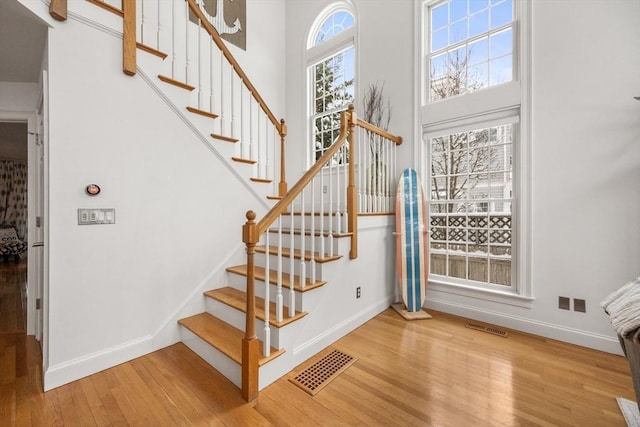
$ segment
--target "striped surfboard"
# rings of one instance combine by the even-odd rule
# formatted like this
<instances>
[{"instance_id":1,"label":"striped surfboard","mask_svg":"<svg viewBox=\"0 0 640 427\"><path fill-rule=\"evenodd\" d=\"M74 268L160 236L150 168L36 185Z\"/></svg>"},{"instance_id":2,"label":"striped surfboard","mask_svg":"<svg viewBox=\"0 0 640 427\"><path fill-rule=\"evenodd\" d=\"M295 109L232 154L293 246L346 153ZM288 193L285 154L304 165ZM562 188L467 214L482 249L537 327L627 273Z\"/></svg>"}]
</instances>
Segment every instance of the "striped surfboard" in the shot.
<instances>
[{"instance_id":1,"label":"striped surfboard","mask_svg":"<svg viewBox=\"0 0 640 427\"><path fill-rule=\"evenodd\" d=\"M397 264L398 282L404 305L404 310L409 313L421 312L425 301L428 273L428 264L427 209L425 203L424 193L419 177L414 169L409 168L403 171L398 184L396 198L396 232Z\"/></svg>"}]
</instances>

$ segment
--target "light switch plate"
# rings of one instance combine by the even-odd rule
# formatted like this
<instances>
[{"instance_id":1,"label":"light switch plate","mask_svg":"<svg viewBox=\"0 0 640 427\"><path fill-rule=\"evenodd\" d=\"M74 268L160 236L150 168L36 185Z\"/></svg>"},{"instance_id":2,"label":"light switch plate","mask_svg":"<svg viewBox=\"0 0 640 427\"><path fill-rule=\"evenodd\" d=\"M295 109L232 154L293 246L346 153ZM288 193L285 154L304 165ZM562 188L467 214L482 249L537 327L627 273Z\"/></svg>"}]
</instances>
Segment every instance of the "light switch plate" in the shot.
<instances>
[{"instance_id":1,"label":"light switch plate","mask_svg":"<svg viewBox=\"0 0 640 427\"><path fill-rule=\"evenodd\" d=\"M115 208L101 208L95 209L81 208L77 209L78 221L78 225L87 225L110 224L115 224Z\"/></svg>"}]
</instances>

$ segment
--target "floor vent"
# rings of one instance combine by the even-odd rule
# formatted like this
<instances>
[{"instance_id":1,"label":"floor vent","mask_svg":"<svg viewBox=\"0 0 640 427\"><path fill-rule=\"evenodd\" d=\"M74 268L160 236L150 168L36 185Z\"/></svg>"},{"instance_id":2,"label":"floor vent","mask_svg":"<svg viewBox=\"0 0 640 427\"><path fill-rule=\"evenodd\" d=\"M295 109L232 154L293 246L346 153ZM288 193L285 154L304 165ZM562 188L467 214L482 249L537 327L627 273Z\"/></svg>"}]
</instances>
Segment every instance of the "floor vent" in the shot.
<instances>
[{"instance_id":1,"label":"floor vent","mask_svg":"<svg viewBox=\"0 0 640 427\"><path fill-rule=\"evenodd\" d=\"M329 353L293 378L290 381L312 396L316 394L330 382L354 363L357 359L343 352L335 349Z\"/></svg>"},{"instance_id":2,"label":"floor vent","mask_svg":"<svg viewBox=\"0 0 640 427\"><path fill-rule=\"evenodd\" d=\"M508 337L508 333L504 330L495 327L487 326L482 325L473 323L468 323L467 322L466 327L477 330L504 337Z\"/></svg>"}]
</instances>

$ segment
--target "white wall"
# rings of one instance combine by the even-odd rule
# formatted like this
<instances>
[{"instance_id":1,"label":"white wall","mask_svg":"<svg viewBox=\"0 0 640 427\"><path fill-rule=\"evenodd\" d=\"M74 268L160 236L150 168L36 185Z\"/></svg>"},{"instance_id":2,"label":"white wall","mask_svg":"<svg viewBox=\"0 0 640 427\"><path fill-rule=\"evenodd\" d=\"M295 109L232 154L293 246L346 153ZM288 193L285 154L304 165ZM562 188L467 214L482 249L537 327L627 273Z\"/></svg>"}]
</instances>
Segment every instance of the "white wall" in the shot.
<instances>
[{"instance_id":1,"label":"white wall","mask_svg":"<svg viewBox=\"0 0 640 427\"><path fill-rule=\"evenodd\" d=\"M34 111L36 107L38 92L38 83L32 83L0 82L0 111L3 113L2 120L8 120L13 117L21 117Z\"/></svg>"},{"instance_id":2,"label":"white wall","mask_svg":"<svg viewBox=\"0 0 640 427\"><path fill-rule=\"evenodd\" d=\"M50 31L49 47L50 127L49 160L49 283L48 368L45 374L45 388L49 389L169 344L178 340L175 318L202 310L205 306L200 290L224 285L225 260L242 255L241 228L247 210L260 208L261 204L226 166L151 88L140 76L128 77L121 72L121 43L117 37L88 26L73 17ZM250 2L248 55L240 62L250 76L259 76L254 81L277 114L284 104L284 76L277 78L283 54L276 44L284 40L282 1ZM77 226L77 208L116 208L116 225ZM90 183L98 183L103 191L96 197L88 197L83 190ZM106 17L102 25L111 26L111 15L96 7L91 18ZM88 6L83 1L75 11L70 3L71 13L80 13ZM263 58L273 56L279 60L264 64Z\"/></svg>"},{"instance_id":3,"label":"white wall","mask_svg":"<svg viewBox=\"0 0 640 427\"><path fill-rule=\"evenodd\" d=\"M528 308L430 289L427 296L429 307L612 352L620 352L619 346L607 318L598 305L608 293L640 274L640 163L640 103L632 98L640 94L640 28L634 18L640 15L640 2L623 0L611 1L533 1L532 116L531 202L532 236L530 243L532 290L535 299ZM419 93L419 83L413 73L416 56L414 48L418 35L414 22L417 9L412 1L394 1L392 10L388 1L355 1L359 24L359 94L369 82L384 80L391 96L394 117L390 129L407 138L400 155L400 166L421 166L413 158L412 138L418 125L413 120L414 97ZM287 6L287 117L298 148L304 143L305 121L303 43L313 20L330 0L289 1ZM558 296L586 299L587 314L558 310ZM288 158L289 171L303 165L304 153L301 148Z\"/></svg>"}]
</instances>

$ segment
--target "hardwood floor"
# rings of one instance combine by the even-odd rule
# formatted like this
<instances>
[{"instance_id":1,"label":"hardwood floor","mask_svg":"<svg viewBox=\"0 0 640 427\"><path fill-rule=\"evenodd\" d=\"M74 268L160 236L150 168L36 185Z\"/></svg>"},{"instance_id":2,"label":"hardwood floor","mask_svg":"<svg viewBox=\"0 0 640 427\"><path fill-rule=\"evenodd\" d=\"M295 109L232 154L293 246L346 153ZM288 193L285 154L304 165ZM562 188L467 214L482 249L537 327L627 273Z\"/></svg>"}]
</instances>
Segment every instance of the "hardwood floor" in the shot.
<instances>
[{"instance_id":1,"label":"hardwood floor","mask_svg":"<svg viewBox=\"0 0 640 427\"><path fill-rule=\"evenodd\" d=\"M41 426L145 425L298 426L430 426L496 426L501 425L624 426L625 422L616 404L615 396L635 399L627 362L624 358L513 331L505 338L466 328L464 319L436 312L431 320L407 322L390 308L332 346L357 358L356 362L313 398L287 380L311 364L321 353L262 391L256 404L242 402L238 389L182 344L177 344L42 394L40 347L34 339L19 333L0 333L0 426L26 425Z\"/></svg>"}]
</instances>

